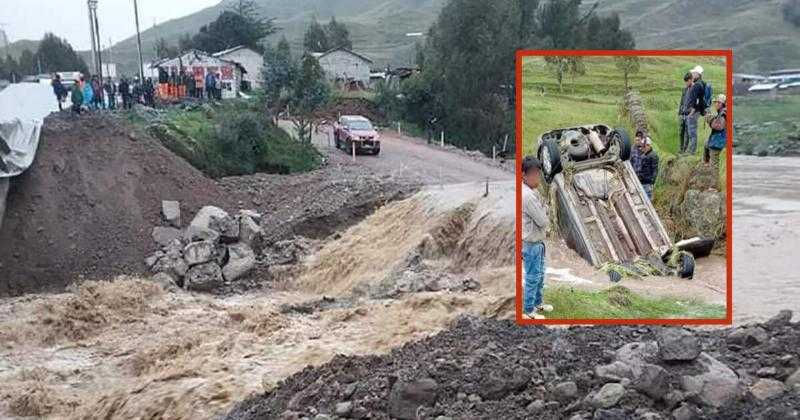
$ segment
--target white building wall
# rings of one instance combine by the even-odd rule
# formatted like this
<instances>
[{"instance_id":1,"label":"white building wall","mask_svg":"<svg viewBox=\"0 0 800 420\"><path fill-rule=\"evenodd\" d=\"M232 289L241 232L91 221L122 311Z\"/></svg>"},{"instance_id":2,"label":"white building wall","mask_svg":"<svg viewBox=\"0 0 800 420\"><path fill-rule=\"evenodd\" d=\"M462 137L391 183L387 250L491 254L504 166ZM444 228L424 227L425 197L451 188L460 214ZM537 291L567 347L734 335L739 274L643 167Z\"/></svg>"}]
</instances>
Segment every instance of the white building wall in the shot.
<instances>
[{"instance_id":1,"label":"white building wall","mask_svg":"<svg viewBox=\"0 0 800 420\"><path fill-rule=\"evenodd\" d=\"M357 56L341 50L337 50L329 53L319 58L319 62L321 66L330 80L335 80L339 79L346 80L353 80L361 82L366 86L369 82L370 70L369 62Z\"/></svg>"},{"instance_id":2,"label":"white building wall","mask_svg":"<svg viewBox=\"0 0 800 420\"><path fill-rule=\"evenodd\" d=\"M235 51L220 56L219 58L222 58L239 63L243 66L246 72L243 76L243 80L249 82L252 88L257 88L261 87L261 76L264 65L263 56L255 51L248 48L242 48Z\"/></svg>"}]
</instances>

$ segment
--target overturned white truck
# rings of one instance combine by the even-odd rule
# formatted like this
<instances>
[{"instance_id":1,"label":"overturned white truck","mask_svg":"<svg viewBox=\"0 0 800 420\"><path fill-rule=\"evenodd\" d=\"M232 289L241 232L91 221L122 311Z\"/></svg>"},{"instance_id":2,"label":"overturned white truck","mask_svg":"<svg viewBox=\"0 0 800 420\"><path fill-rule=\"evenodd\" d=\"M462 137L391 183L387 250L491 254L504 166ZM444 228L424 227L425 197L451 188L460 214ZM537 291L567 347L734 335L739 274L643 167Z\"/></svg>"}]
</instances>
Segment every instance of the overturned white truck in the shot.
<instances>
[{"instance_id":1,"label":"overturned white truck","mask_svg":"<svg viewBox=\"0 0 800 420\"><path fill-rule=\"evenodd\" d=\"M538 137L537 154L542 163L543 173L557 220L555 224L568 245L596 267L608 267L609 263L621 268L608 270L612 281L618 281L622 275L622 267L641 267L644 260L648 265L647 274L661 273L691 278L694 272L694 254L707 254L714 243L697 238L674 244L644 190L630 162L632 143L625 130L601 124L591 124L550 130Z\"/></svg>"}]
</instances>

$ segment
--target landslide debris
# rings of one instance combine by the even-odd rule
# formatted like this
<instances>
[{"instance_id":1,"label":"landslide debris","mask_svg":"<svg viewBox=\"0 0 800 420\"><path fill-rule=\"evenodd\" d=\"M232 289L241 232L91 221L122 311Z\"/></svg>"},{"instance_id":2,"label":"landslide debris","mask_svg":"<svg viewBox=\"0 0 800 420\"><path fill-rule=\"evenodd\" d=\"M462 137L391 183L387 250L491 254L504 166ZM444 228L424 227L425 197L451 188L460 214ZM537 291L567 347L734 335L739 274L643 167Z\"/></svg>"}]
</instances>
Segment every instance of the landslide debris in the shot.
<instances>
[{"instance_id":1,"label":"landslide debris","mask_svg":"<svg viewBox=\"0 0 800 420\"><path fill-rule=\"evenodd\" d=\"M238 404L226 417L230 420L266 418L298 419L367 418L379 419L532 418L608 419L799 418L800 399L800 328L790 321L792 313L784 312L764 324L717 330L688 330L672 327L573 327L566 329L520 326L508 321L461 316L450 329L432 337L403 346L384 356L337 357L323 366L307 368L279 383L276 388Z\"/></svg>"}]
</instances>

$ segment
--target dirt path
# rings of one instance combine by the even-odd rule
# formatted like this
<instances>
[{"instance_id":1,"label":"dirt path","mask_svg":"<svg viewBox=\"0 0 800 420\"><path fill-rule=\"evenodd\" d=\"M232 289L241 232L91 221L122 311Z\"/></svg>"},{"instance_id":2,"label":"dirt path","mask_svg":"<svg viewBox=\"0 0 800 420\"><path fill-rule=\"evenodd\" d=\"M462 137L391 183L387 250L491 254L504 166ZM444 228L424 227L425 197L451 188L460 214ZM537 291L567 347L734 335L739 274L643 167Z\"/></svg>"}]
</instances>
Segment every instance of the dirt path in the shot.
<instances>
[{"instance_id":1,"label":"dirt path","mask_svg":"<svg viewBox=\"0 0 800 420\"><path fill-rule=\"evenodd\" d=\"M380 132L381 138L381 152L379 156L357 155L356 161L378 173L409 178L424 184L454 184L475 181L496 181L513 179L513 173L492 165L491 159L485 158L471 157L463 153L426 144L425 140L409 136L399 135L394 130L384 130ZM313 141L318 148L328 154L348 155L343 151L335 149L332 134L332 127L321 127L320 133L313 134ZM283 121L280 125L291 132L293 129L290 123Z\"/></svg>"}]
</instances>

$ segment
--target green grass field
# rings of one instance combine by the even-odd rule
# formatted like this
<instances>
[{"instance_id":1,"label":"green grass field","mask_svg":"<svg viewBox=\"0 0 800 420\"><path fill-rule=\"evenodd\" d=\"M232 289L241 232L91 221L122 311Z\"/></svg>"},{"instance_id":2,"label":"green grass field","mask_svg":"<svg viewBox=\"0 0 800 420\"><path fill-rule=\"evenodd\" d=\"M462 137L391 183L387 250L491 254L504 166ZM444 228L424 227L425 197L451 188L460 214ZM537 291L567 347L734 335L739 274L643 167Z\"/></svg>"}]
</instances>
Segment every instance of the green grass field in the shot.
<instances>
[{"instance_id":1,"label":"green grass field","mask_svg":"<svg viewBox=\"0 0 800 420\"><path fill-rule=\"evenodd\" d=\"M575 78L566 77L563 86L563 92L559 92L555 77L547 71L543 57L525 57L523 64L523 153L532 153L539 135L551 129L588 123L604 123L612 126L625 128L632 137L635 131L630 121L621 115L620 106L625 90L623 76L616 67L612 57L585 57L586 74ZM697 63L705 68L704 79L712 84L714 95L726 93L725 68L724 58L718 57L640 57L640 71L630 77L630 88L639 92L642 96L655 149L663 159L679 152L679 121L677 113L683 86L683 75ZM704 144L710 133L708 126L701 119L698 123L698 140L697 157L701 156ZM721 180L725 179L725 165L721 165ZM541 93L543 87L546 93Z\"/></svg>"},{"instance_id":2,"label":"green grass field","mask_svg":"<svg viewBox=\"0 0 800 420\"><path fill-rule=\"evenodd\" d=\"M700 318L724 318L726 314L724 305L707 304L697 300L668 297L653 298L635 294L625 287L616 285L601 291L590 291L562 286L545 289L545 301L554 306L554 311L545 315L551 319L649 319Z\"/></svg>"},{"instance_id":3,"label":"green grass field","mask_svg":"<svg viewBox=\"0 0 800 420\"><path fill-rule=\"evenodd\" d=\"M800 124L797 117L800 106L800 95L782 95L778 98L756 95L744 95L735 97L735 115L736 129L734 135L734 143L736 147L736 153L762 155L797 155L797 148L796 141L786 140L791 135L800 135Z\"/></svg>"}]
</instances>

